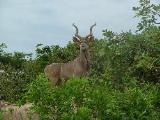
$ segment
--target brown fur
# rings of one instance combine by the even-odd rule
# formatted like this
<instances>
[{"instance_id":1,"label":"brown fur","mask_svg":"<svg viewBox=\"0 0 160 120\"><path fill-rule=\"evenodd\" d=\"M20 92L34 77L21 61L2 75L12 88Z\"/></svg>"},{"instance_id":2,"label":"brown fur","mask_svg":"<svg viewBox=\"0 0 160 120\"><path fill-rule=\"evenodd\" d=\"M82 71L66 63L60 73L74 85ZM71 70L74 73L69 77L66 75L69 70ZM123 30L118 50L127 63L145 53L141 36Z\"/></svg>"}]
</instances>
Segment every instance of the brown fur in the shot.
<instances>
[{"instance_id":1,"label":"brown fur","mask_svg":"<svg viewBox=\"0 0 160 120\"><path fill-rule=\"evenodd\" d=\"M68 80L69 78L77 76L78 77L82 76L86 76L88 71L89 71L89 63L90 65L89 58L89 54L86 53L89 51L85 51L81 52L79 57L78 57L74 60L67 63L53 63L49 65L47 65L44 71L46 76L50 79L51 83L54 87L54 85L59 85L61 80L61 79Z\"/></svg>"},{"instance_id":2,"label":"brown fur","mask_svg":"<svg viewBox=\"0 0 160 120\"><path fill-rule=\"evenodd\" d=\"M74 37L73 36L73 41L79 45L80 47L80 55L75 59L74 60L67 63L53 63L49 65L46 66L44 70L45 75L49 78L50 81L53 86L58 85L59 85L62 79L67 80L72 77L76 77L85 76L88 74L90 66L90 59L89 46L89 42L93 42L94 40L94 36L92 34L92 28L97 24L92 25L90 28L90 34L85 37L82 37L78 35L78 27L73 24L73 25L76 29L76 33Z\"/></svg>"}]
</instances>

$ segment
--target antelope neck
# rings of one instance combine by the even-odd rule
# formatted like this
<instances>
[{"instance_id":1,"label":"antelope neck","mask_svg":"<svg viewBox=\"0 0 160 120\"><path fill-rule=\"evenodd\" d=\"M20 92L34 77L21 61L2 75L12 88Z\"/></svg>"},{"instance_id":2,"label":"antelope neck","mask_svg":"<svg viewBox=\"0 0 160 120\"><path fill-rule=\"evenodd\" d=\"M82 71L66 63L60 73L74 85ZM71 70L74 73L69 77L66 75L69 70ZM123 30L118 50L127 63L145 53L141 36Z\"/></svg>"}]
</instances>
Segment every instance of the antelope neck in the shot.
<instances>
[{"instance_id":1,"label":"antelope neck","mask_svg":"<svg viewBox=\"0 0 160 120\"><path fill-rule=\"evenodd\" d=\"M83 62L84 58L86 61L88 65L89 63L89 55L88 50L82 51L81 49L80 54L80 58Z\"/></svg>"}]
</instances>

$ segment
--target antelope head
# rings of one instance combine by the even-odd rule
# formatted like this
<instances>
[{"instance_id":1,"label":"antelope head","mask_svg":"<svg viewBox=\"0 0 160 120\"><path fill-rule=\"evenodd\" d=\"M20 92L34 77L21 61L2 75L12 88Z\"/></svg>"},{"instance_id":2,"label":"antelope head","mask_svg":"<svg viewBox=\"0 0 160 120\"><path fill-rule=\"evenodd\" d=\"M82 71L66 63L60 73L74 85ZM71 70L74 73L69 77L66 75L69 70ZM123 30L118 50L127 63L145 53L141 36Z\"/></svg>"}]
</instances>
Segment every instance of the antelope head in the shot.
<instances>
[{"instance_id":1,"label":"antelope head","mask_svg":"<svg viewBox=\"0 0 160 120\"><path fill-rule=\"evenodd\" d=\"M73 23L73 27L75 27L76 31L75 35L73 37L73 41L79 45L80 46L80 50L83 51L85 51L89 49L89 43L94 41L94 38L92 30L95 25L96 27L96 23L94 24L90 27L90 32L86 37L82 37L79 35L79 31L77 26L74 24Z\"/></svg>"}]
</instances>

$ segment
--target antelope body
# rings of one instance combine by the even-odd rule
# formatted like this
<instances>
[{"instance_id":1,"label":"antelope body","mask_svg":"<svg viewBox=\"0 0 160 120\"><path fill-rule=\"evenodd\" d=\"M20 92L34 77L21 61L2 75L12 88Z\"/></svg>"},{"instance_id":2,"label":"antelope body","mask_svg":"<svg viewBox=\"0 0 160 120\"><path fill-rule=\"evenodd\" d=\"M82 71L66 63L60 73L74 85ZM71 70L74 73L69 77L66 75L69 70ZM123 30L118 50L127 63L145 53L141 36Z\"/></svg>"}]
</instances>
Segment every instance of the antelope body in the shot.
<instances>
[{"instance_id":1,"label":"antelope body","mask_svg":"<svg viewBox=\"0 0 160 120\"><path fill-rule=\"evenodd\" d=\"M76 33L74 37L73 35L73 41L78 44L80 48L80 52L79 56L72 61L71 61L67 63L53 63L49 65L46 66L44 70L45 74L49 79L51 83L53 86L58 85L60 84L61 80L62 79L67 80L72 77L77 76L75 77L86 76L89 70L90 66L90 59L89 46L89 42L90 42L94 41L94 37L92 33L92 31L93 27L97 24L92 25L90 28L90 34L85 37L82 37L78 35L78 27L73 24L73 25L76 29Z\"/></svg>"}]
</instances>

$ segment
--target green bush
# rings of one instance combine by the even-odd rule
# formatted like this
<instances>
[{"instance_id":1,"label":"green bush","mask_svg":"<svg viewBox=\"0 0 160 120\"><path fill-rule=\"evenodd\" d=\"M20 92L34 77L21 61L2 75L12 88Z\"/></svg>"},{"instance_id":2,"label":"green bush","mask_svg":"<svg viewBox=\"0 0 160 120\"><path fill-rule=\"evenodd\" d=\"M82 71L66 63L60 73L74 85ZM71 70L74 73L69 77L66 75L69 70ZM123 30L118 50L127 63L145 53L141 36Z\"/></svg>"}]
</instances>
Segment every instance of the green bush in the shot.
<instances>
[{"instance_id":1,"label":"green bush","mask_svg":"<svg viewBox=\"0 0 160 120\"><path fill-rule=\"evenodd\" d=\"M78 52L78 46L77 46L74 44L70 42L65 47L61 47L58 45L46 46L42 46L42 44L38 44L37 46L36 53L37 54L36 59L36 63L38 67L38 70L41 72L43 72L44 69L47 64L55 63L60 62L65 63L69 61L74 59L77 56Z\"/></svg>"},{"instance_id":2,"label":"green bush","mask_svg":"<svg viewBox=\"0 0 160 120\"><path fill-rule=\"evenodd\" d=\"M28 71L28 69L16 69L10 65L6 65L0 64L0 70L4 70L4 72L0 73L0 100L4 100L10 102L16 102L16 101L21 99L23 95L24 93L25 95L26 89L27 84L28 84L34 79L36 75L35 74L33 71Z\"/></svg>"},{"instance_id":3,"label":"green bush","mask_svg":"<svg viewBox=\"0 0 160 120\"><path fill-rule=\"evenodd\" d=\"M123 79L127 77L133 79L135 78L142 82L148 81L153 82L159 82L160 74L160 43L160 36L159 38L160 31L160 27L151 27L146 30L139 34L139 33L134 34L130 32L122 33L119 34L111 32L112 31L105 30L103 34L105 38L99 41L96 41L93 47L94 51L92 57L92 65L91 76L100 77L105 76L105 80L107 77L108 79L113 81L117 84L123 84Z\"/></svg>"},{"instance_id":4,"label":"green bush","mask_svg":"<svg viewBox=\"0 0 160 120\"><path fill-rule=\"evenodd\" d=\"M160 89L158 84L156 85L144 83L143 86L131 86L133 85L127 87L123 90L119 90L115 89L105 82L103 82L99 85L93 84L89 81L93 80L91 79L88 80L84 78L73 78L69 80L65 83L58 87L51 87L44 75L42 74L36 80L32 82L28 88L28 91L25 97L26 100L34 103L34 109L41 115L42 119L72 119L81 120L97 118L98 119L109 119L113 120L118 119L137 119L141 120L154 119L158 119L160 116L159 107L158 109L159 101L158 95Z\"/></svg>"}]
</instances>

